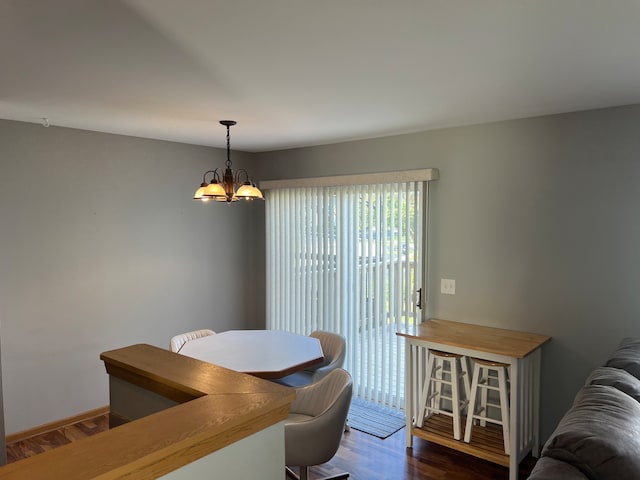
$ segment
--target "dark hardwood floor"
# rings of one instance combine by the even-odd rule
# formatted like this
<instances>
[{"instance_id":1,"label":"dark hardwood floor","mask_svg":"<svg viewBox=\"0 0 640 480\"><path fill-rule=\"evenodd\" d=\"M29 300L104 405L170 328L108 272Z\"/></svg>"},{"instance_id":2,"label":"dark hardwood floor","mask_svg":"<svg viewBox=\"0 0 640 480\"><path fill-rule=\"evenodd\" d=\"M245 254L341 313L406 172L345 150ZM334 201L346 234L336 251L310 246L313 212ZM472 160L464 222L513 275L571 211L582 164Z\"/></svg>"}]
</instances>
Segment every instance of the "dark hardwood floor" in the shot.
<instances>
[{"instance_id":1,"label":"dark hardwood floor","mask_svg":"<svg viewBox=\"0 0 640 480\"><path fill-rule=\"evenodd\" d=\"M25 440L7 444L6 448L7 452L7 462L11 463L55 448L92 435L104 431L108 430L108 413L52 431L35 436Z\"/></svg>"},{"instance_id":2,"label":"dark hardwood floor","mask_svg":"<svg viewBox=\"0 0 640 480\"><path fill-rule=\"evenodd\" d=\"M405 433L404 429L384 440L352 429L344 435L340 449L336 455L329 463L311 468L310 478L314 479L342 472L349 472L353 480L506 480L508 476L508 469L437 445L418 438L414 439L414 448L407 450L405 446ZM13 462L57 447L108 429L108 419L106 414L98 417L78 423L22 441L7 445L8 462ZM528 456L521 464L520 479L526 479L536 461Z\"/></svg>"},{"instance_id":3,"label":"dark hardwood floor","mask_svg":"<svg viewBox=\"0 0 640 480\"><path fill-rule=\"evenodd\" d=\"M508 480L508 469L504 467L461 453L415 437L412 449L406 449L405 432L404 428L384 440L352 429L344 435L339 451L329 463L311 468L313 479L342 472L349 472L352 480L401 480L405 479L430 480ZM536 461L533 457L527 457L521 464L519 476L522 480L527 478Z\"/></svg>"}]
</instances>

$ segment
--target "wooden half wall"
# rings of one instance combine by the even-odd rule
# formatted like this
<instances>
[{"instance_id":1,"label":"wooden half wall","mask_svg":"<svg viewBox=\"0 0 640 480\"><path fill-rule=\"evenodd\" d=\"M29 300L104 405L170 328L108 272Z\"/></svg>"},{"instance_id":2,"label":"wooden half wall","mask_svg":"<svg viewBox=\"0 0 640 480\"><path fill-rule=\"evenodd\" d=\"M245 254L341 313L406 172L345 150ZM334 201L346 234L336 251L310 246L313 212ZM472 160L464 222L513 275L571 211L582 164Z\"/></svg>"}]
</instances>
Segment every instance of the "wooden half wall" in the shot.
<instances>
[{"instance_id":1,"label":"wooden half wall","mask_svg":"<svg viewBox=\"0 0 640 480\"><path fill-rule=\"evenodd\" d=\"M238 453L244 449L257 450L244 453L249 457L255 453L256 458L269 459L275 454L277 465L272 478L282 478L284 474L284 429L280 422L286 418L295 393L293 389L148 345L140 344L102 353L101 357L110 376L130 390L138 389L169 400L167 407L145 415L143 401L137 407L135 418L125 418L131 412L117 412L119 427L0 468L0 479L63 480L116 479L155 479L184 468L184 478L198 478L189 473L204 468L249 468L258 469L259 465L248 467L238 460ZM242 448L233 446L243 441ZM274 450L260 452L261 448Z\"/></svg>"}]
</instances>

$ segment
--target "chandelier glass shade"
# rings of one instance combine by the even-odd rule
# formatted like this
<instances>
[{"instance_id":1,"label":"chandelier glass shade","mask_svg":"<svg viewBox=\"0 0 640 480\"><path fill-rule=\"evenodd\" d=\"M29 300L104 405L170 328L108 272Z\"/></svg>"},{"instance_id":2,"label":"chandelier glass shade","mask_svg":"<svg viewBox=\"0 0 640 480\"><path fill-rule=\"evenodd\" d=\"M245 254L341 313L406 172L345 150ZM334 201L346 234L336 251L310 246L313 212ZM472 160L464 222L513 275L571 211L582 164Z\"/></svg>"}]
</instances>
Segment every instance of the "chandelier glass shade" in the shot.
<instances>
[{"instance_id":1,"label":"chandelier glass shade","mask_svg":"<svg viewBox=\"0 0 640 480\"><path fill-rule=\"evenodd\" d=\"M209 170L204 173L202 182L200 186L196 191L193 198L197 200L205 202L211 200L228 203L235 202L241 199L244 200L264 199L263 195L245 169L238 169L234 172L231 167L232 165L230 158L230 127L237 123L232 120L223 120L218 122L227 128L227 156L226 165L224 171L220 169ZM209 175L209 181L207 181L207 175Z\"/></svg>"}]
</instances>

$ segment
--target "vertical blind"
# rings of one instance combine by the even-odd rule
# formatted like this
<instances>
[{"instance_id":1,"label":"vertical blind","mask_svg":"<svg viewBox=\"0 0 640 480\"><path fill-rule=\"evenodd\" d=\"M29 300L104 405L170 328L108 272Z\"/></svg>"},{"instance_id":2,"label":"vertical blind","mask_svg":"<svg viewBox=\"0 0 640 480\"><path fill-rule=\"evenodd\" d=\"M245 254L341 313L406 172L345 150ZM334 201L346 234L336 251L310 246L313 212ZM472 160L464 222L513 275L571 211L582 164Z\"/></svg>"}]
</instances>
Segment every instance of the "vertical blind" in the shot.
<instances>
[{"instance_id":1,"label":"vertical blind","mask_svg":"<svg viewBox=\"0 0 640 480\"><path fill-rule=\"evenodd\" d=\"M384 184L270 189L266 197L267 263L267 328L285 330L307 335L315 330L327 330L342 334L347 340L347 354L345 368L353 375L355 396L392 408L401 409L404 405L404 343L394 334L400 325L419 323L420 315L416 307L416 291L422 286L423 266L423 215L425 211L427 183L421 181Z\"/></svg>"}]
</instances>

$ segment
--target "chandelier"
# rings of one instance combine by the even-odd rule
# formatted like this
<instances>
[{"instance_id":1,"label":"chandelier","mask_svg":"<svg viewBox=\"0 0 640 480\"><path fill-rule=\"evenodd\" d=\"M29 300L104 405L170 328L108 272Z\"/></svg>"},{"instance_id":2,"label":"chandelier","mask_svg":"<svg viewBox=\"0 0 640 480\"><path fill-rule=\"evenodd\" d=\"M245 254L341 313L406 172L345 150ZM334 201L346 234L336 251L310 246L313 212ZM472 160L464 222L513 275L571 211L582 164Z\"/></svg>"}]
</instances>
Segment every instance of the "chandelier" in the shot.
<instances>
[{"instance_id":1,"label":"chandelier","mask_svg":"<svg viewBox=\"0 0 640 480\"><path fill-rule=\"evenodd\" d=\"M264 200L262 193L249 176L245 169L239 169L234 173L231 167L232 163L230 159L230 127L238 123L232 120L223 120L218 123L226 127L227 131L227 152L226 167L223 174L221 169L208 170L203 175L203 180L200 186L196 191L194 195L194 200L199 200L205 202L211 199L216 201L229 203L234 202L240 199L247 200L260 199ZM211 182L207 182L206 178L208 174L213 174L210 178Z\"/></svg>"}]
</instances>

